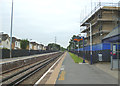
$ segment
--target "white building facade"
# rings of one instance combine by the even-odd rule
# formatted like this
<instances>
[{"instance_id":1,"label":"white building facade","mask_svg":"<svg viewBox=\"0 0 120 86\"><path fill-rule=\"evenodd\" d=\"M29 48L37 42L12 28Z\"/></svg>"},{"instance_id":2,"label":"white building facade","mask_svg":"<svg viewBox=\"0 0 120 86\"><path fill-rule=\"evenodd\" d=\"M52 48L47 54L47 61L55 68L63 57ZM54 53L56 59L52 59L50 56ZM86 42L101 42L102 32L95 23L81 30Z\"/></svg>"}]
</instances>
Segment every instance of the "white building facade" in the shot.
<instances>
[{"instance_id":1,"label":"white building facade","mask_svg":"<svg viewBox=\"0 0 120 86\"><path fill-rule=\"evenodd\" d=\"M16 40L15 43L15 45L14 49L21 49L20 44L20 40Z\"/></svg>"}]
</instances>

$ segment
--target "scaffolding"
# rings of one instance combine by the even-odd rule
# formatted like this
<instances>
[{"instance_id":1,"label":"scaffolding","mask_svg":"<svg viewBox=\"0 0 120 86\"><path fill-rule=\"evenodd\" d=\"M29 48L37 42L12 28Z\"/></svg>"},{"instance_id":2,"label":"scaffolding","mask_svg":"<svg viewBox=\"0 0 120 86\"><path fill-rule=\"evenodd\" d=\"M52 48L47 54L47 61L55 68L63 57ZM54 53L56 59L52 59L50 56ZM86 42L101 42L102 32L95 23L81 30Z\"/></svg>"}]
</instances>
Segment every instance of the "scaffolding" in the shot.
<instances>
[{"instance_id":1,"label":"scaffolding","mask_svg":"<svg viewBox=\"0 0 120 86\"><path fill-rule=\"evenodd\" d=\"M80 27L87 19L90 18L92 15L95 14L95 12L96 12L101 9L102 7L104 7L104 6L109 6L109 7L120 7L118 4L118 3L105 3L105 2L100 2L90 12L85 18L81 19L81 22L80 22ZM85 12L84 9L83 12ZM86 8L86 7L85 7ZM86 9L85 10L86 10Z\"/></svg>"},{"instance_id":2,"label":"scaffolding","mask_svg":"<svg viewBox=\"0 0 120 86\"><path fill-rule=\"evenodd\" d=\"M93 10L92 10L81 22L80 28L82 26L86 26L85 23L91 23L92 29L92 35L95 40L94 41L92 44L94 45L95 44L102 43L102 41L103 37L104 37L109 33L113 30L112 29L116 27L117 26L118 18L117 20L118 16L116 13L117 11L118 13L118 7L119 9L118 3L98 3L97 6L95 6ZM84 45L86 46L90 44L89 41L90 36L89 32L90 26L87 25L87 26L88 27L80 32L86 33L87 31L87 38L86 36L87 44Z\"/></svg>"}]
</instances>

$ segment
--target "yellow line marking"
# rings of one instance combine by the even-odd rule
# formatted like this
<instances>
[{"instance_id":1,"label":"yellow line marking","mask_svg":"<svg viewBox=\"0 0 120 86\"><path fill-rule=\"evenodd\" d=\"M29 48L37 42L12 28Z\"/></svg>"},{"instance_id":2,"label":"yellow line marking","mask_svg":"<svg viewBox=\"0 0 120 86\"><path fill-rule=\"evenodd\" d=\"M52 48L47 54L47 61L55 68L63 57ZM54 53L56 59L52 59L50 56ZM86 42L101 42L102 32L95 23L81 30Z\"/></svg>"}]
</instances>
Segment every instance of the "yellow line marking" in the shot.
<instances>
[{"instance_id":1,"label":"yellow line marking","mask_svg":"<svg viewBox=\"0 0 120 86\"><path fill-rule=\"evenodd\" d=\"M65 71L61 71L61 72L60 76L58 80L64 80L65 78L64 79L65 75Z\"/></svg>"},{"instance_id":2,"label":"yellow line marking","mask_svg":"<svg viewBox=\"0 0 120 86\"><path fill-rule=\"evenodd\" d=\"M89 63L89 61L87 60L84 61L87 63ZM83 58L81 56L80 58L83 60Z\"/></svg>"}]
</instances>

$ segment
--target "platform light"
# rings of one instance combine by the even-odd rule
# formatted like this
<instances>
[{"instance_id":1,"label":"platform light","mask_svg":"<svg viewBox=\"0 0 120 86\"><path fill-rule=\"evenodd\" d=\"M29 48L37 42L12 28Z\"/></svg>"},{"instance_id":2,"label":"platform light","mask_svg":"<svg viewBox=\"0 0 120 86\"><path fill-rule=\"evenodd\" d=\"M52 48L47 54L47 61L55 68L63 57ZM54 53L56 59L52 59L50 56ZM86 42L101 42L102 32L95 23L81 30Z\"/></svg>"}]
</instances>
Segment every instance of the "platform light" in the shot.
<instances>
[{"instance_id":1,"label":"platform light","mask_svg":"<svg viewBox=\"0 0 120 86\"><path fill-rule=\"evenodd\" d=\"M91 60L91 66L92 64L92 24L90 23L85 23L86 25L90 25L90 53L91 55L90 54Z\"/></svg>"}]
</instances>

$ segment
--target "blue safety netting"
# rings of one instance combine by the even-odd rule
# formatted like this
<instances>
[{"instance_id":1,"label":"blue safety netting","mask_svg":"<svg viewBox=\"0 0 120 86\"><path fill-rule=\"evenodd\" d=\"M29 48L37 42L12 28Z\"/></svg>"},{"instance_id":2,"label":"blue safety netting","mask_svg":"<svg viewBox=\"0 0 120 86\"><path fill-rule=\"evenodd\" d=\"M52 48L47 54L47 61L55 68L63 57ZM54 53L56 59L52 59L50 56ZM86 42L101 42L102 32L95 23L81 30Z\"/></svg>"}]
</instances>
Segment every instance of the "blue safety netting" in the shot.
<instances>
[{"instance_id":1,"label":"blue safety netting","mask_svg":"<svg viewBox=\"0 0 120 86\"><path fill-rule=\"evenodd\" d=\"M102 50L111 49L111 44L109 43L102 43L100 44L92 45L92 51ZM87 46L85 47L84 48L85 51L90 51L90 46ZM75 49L76 51L80 50L78 51L83 51L83 48L78 48L80 49Z\"/></svg>"},{"instance_id":2,"label":"blue safety netting","mask_svg":"<svg viewBox=\"0 0 120 86\"><path fill-rule=\"evenodd\" d=\"M100 44L92 45L92 51L103 50L110 50L111 48L111 43L102 43ZM84 46L84 51L90 51L90 46L86 46L85 48ZM116 49L118 50L120 50L120 43L119 45L115 44L113 44L117 46ZM83 48L78 48L80 49L75 49L75 51L79 51L77 50L82 51L83 51ZM117 49L117 48L118 48L119 49Z\"/></svg>"}]
</instances>

